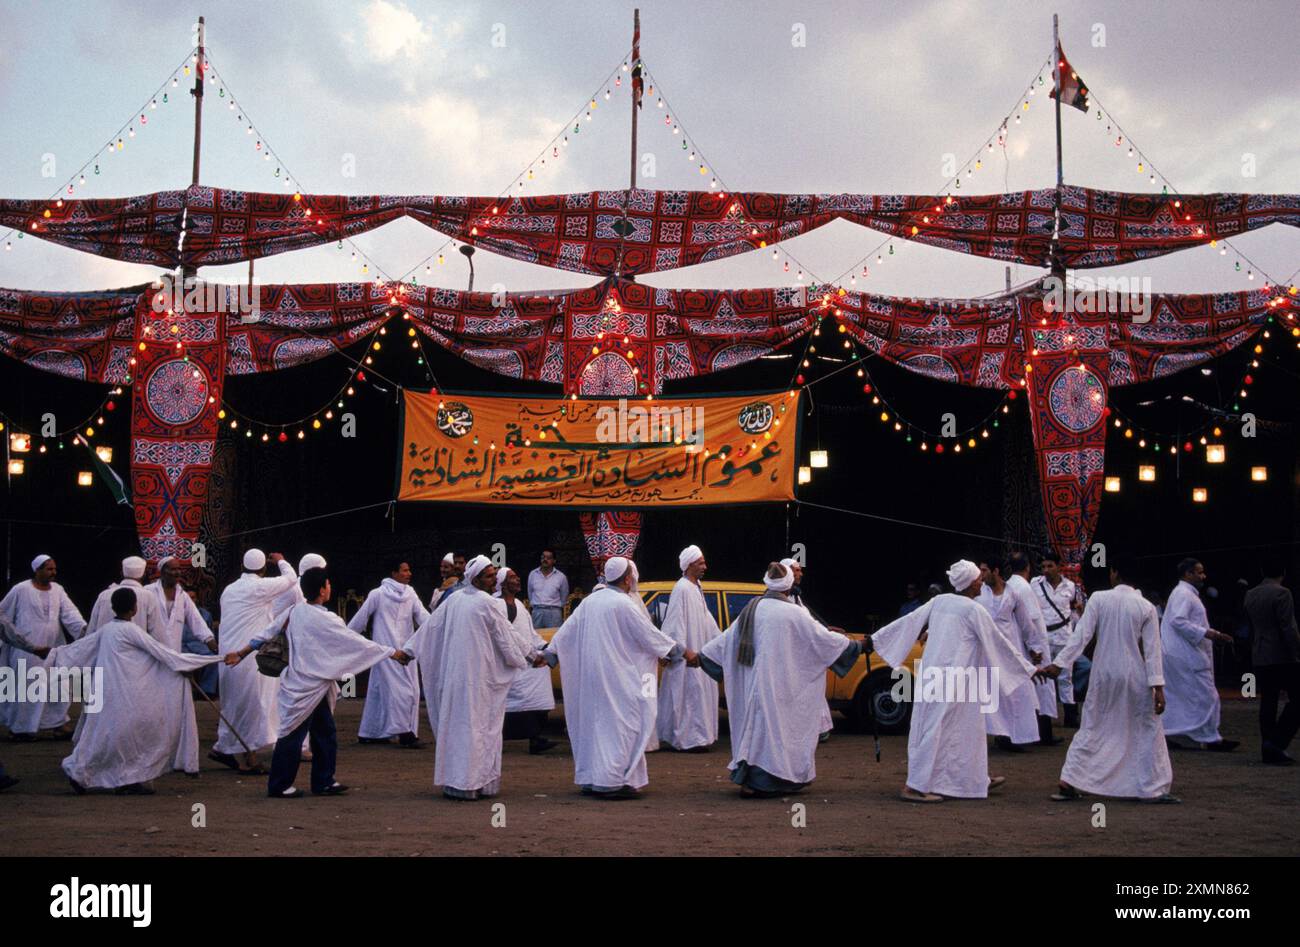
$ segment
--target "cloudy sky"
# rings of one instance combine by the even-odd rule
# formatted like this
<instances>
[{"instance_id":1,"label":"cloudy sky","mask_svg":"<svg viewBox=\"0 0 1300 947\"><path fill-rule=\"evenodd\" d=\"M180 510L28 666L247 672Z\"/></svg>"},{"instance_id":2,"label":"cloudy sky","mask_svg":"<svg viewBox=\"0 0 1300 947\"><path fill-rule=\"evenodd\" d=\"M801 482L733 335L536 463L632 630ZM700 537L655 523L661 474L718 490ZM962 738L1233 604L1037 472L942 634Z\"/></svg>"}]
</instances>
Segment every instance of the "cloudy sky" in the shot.
<instances>
[{"instance_id":1,"label":"cloudy sky","mask_svg":"<svg viewBox=\"0 0 1300 947\"><path fill-rule=\"evenodd\" d=\"M329 3L5 3L0 41L0 195L43 199L89 161L79 196L119 196L188 185L193 111L185 80L169 84L192 44L192 22L204 12L211 60L221 77L205 98L202 182L247 190L284 190L277 166L307 192L497 194L509 189L567 128L570 145L527 180L523 194L627 186L629 170L629 86L606 81L630 51L632 4L621 0L538 3L422 3L411 0L345 0ZM643 186L705 188L714 173L728 190L936 193L1013 110L1023 118L961 189L978 194L1054 183L1053 113L1044 88L1020 111L1020 97L1051 53L1051 8L1043 3L642 2L642 55L656 84L641 118L640 150L655 166ZM1133 136L1141 154L1180 191L1300 191L1300 106L1292 58L1283 53L1300 20L1294 0L1243 4L1074 2L1059 2L1065 52L1108 112ZM800 263L822 280L839 276L880 245L881 236L843 222L789 244L791 270L765 252L651 277L646 282L676 286L761 286L793 282ZM1002 264L900 242L858 287L906 295L980 295L1002 288ZM97 289L140 282L155 270L86 256L27 238L0 255L0 285L20 288ZM1117 190L1160 191L1092 117L1067 109L1064 134L1066 181ZM452 253L426 276L421 264L445 239L403 220L355 241L390 277L415 269L420 280L463 288L465 261ZM1255 287L1229 256L1201 248L1118 272L1150 277L1160 291L1227 291ZM260 281L341 281L362 278L361 259L331 245L258 262ZM483 255L477 256L477 287L550 288L580 284L584 278ZM1300 232L1273 227L1236 242L1261 270L1283 280L1300 267ZM111 158L102 149L132 118L136 134ZM203 270L209 279L245 279L243 265ZM572 122L594 95L598 105L576 135ZM264 161L255 141L264 140L277 156ZM665 115L687 134L686 153ZM1018 267L1017 283L1036 274Z\"/></svg>"}]
</instances>

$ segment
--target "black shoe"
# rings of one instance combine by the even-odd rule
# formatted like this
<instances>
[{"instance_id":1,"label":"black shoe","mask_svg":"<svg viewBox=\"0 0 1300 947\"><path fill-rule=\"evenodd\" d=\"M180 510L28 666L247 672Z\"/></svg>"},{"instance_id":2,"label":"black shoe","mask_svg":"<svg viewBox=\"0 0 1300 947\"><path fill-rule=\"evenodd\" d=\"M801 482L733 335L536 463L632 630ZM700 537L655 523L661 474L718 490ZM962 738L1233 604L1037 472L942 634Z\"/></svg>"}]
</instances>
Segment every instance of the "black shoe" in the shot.
<instances>
[{"instance_id":1,"label":"black shoe","mask_svg":"<svg viewBox=\"0 0 1300 947\"><path fill-rule=\"evenodd\" d=\"M147 782L142 782L118 787L114 789L114 793L118 795L154 795L156 791L151 783Z\"/></svg>"},{"instance_id":2,"label":"black shoe","mask_svg":"<svg viewBox=\"0 0 1300 947\"><path fill-rule=\"evenodd\" d=\"M1080 712L1078 704L1067 704L1064 704L1064 715L1063 726L1070 728L1078 728L1080 724Z\"/></svg>"},{"instance_id":3,"label":"black shoe","mask_svg":"<svg viewBox=\"0 0 1300 947\"><path fill-rule=\"evenodd\" d=\"M1262 756L1262 760L1265 764L1281 766L1290 766L1295 764L1295 759L1284 751L1280 751L1272 749L1265 749Z\"/></svg>"},{"instance_id":4,"label":"black shoe","mask_svg":"<svg viewBox=\"0 0 1300 947\"><path fill-rule=\"evenodd\" d=\"M545 752L559 745L558 742L540 737L531 738L528 751L530 755L537 755Z\"/></svg>"},{"instance_id":5,"label":"black shoe","mask_svg":"<svg viewBox=\"0 0 1300 947\"><path fill-rule=\"evenodd\" d=\"M74 792L78 795L84 795L88 792L83 785L69 777L68 781Z\"/></svg>"},{"instance_id":6,"label":"black shoe","mask_svg":"<svg viewBox=\"0 0 1300 947\"><path fill-rule=\"evenodd\" d=\"M1028 751L1022 746L1012 743L1009 737L1003 736L996 736L994 743L995 747L1005 752L1014 753L1025 753Z\"/></svg>"},{"instance_id":7,"label":"black shoe","mask_svg":"<svg viewBox=\"0 0 1300 947\"><path fill-rule=\"evenodd\" d=\"M424 748L426 744L417 738L415 734L410 731L399 736L398 744L400 748L407 749L420 749Z\"/></svg>"},{"instance_id":8,"label":"black shoe","mask_svg":"<svg viewBox=\"0 0 1300 947\"><path fill-rule=\"evenodd\" d=\"M1203 749L1213 752L1230 752L1236 749L1240 745L1240 741L1221 739L1215 743L1205 744Z\"/></svg>"},{"instance_id":9,"label":"black shoe","mask_svg":"<svg viewBox=\"0 0 1300 947\"><path fill-rule=\"evenodd\" d=\"M0 793L11 788L20 782L18 778L6 775L0 781Z\"/></svg>"},{"instance_id":10,"label":"black shoe","mask_svg":"<svg viewBox=\"0 0 1300 947\"><path fill-rule=\"evenodd\" d=\"M319 791L313 790L313 795L319 795L333 796L345 794L348 790L348 787L335 781L334 783Z\"/></svg>"},{"instance_id":11,"label":"black shoe","mask_svg":"<svg viewBox=\"0 0 1300 947\"><path fill-rule=\"evenodd\" d=\"M827 742L830 738L831 734L830 730L823 732L819 733L818 740L819 744L823 744Z\"/></svg>"},{"instance_id":12,"label":"black shoe","mask_svg":"<svg viewBox=\"0 0 1300 947\"><path fill-rule=\"evenodd\" d=\"M358 743L363 744L389 744L389 738L372 738L358 737Z\"/></svg>"},{"instance_id":13,"label":"black shoe","mask_svg":"<svg viewBox=\"0 0 1300 947\"><path fill-rule=\"evenodd\" d=\"M236 770L240 769L240 765L237 759L233 755L217 751L214 749L208 753L208 759Z\"/></svg>"}]
</instances>

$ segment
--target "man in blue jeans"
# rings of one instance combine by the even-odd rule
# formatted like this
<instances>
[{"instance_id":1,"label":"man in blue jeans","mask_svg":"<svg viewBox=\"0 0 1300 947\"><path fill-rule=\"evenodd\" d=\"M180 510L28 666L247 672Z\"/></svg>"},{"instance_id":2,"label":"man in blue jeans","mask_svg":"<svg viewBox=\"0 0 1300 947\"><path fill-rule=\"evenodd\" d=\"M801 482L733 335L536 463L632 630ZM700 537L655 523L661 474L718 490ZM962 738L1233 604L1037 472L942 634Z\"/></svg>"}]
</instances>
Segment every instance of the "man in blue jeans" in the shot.
<instances>
[{"instance_id":1,"label":"man in blue jeans","mask_svg":"<svg viewBox=\"0 0 1300 947\"><path fill-rule=\"evenodd\" d=\"M300 764L304 737L310 734L312 794L320 795L342 795L348 788L335 780L337 736L332 710L337 694L337 680L363 672L384 659L393 659L404 665L411 659L407 653L371 641L348 628L340 617L324 608L332 593L325 568L308 569L299 579L306 601L291 609L284 632L288 641L288 665L282 673L277 703L280 720L268 784L268 795L273 798L300 798L303 794L293 785ZM261 646L277 627L226 659L234 665Z\"/></svg>"}]
</instances>

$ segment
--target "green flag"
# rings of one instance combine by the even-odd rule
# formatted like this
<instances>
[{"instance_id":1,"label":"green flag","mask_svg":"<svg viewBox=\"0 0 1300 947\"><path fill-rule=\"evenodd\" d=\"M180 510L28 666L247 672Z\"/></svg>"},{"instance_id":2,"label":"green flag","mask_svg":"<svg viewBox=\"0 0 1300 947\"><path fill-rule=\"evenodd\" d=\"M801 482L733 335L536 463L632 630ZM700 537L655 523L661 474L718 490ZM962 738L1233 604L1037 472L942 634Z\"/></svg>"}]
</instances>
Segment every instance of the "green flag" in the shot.
<instances>
[{"instance_id":1,"label":"green flag","mask_svg":"<svg viewBox=\"0 0 1300 947\"><path fill-rule=\"evenodd\" d=\"M132 501L127 486L120 476L106 463L102 460L94 449L81 435L77 435L75 440L87 448L90 453L92 463L97 474L110 491L118 505L132 506Z\"/></svg>"}]
</instances>

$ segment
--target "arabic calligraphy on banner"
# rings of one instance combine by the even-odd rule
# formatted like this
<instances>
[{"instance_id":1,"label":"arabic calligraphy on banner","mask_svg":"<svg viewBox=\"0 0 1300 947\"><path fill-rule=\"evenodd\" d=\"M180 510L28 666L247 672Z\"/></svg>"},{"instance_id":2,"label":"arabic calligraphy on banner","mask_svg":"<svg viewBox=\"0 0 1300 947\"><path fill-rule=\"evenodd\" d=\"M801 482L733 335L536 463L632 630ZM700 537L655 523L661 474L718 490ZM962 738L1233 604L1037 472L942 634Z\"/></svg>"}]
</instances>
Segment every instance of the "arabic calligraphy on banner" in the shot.
<instances>
[{"instance_id":1,"label":"arabic calligraphy on banner","mask_svg":"<svg viewBox=\"0 0 1300 947\"><path fill-rule=\"evenodd\" d=\"M530 506L592 507L726 504L780 501L793 499L797 460L800 395L787 391L738 396L643 400L524 397L465 396L405 391L398 500L487 503Z\"/></svg>"}]
</instances>

